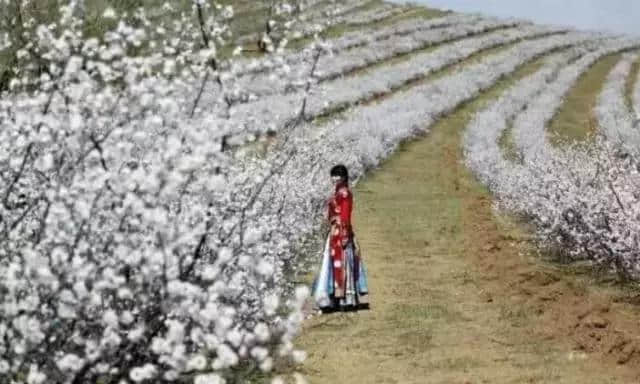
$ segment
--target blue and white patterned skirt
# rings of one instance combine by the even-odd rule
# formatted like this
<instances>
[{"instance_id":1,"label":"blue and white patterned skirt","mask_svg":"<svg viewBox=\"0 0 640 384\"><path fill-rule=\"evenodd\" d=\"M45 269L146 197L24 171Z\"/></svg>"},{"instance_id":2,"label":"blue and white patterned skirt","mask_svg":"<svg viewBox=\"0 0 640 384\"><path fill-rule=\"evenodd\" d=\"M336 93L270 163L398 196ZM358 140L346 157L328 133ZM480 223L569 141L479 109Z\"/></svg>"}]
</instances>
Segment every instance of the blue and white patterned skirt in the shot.
<instances>
[{"instance_id":1,"label":"blue and white patterned skirt","mask_svg":"<svg viewBox=\"0 0 640 384\"><path fill-rule=\"evenodd\" d=\"M350 241L345 248L345 274L346 280L344 297L337 299L334 296L334 285L333 271L330 253L330 239L328 236L324 249L320 269L313 283L312 292L316 305L321 309L326 309L340 307L355 307L363 303L363 296L368 295L368 287L366 270L362 258L357 256L356 241ZM355 274L356 267L359 273Z\"/></svg>"}]
</instances>

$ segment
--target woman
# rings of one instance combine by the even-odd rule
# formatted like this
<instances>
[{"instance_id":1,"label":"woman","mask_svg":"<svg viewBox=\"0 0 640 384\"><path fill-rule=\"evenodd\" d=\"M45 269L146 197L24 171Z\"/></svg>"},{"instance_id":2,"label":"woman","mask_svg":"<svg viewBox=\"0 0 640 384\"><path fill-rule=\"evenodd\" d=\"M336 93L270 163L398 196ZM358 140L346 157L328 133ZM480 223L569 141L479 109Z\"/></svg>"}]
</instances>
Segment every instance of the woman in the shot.
<instances>
[{"instance_id":1,"label":"woman","mask_svg":"<svg viewBox=\"0 0 640 384\"><path fill-rule=\"evenodd\" d=\"M328 203L328 218L330 229L323 255L320 272L314 283L313 292L316 303L320 309L325 310L355 308L364 303L364 297L368 292L366 272L360 254L360 249L355 238L351 222L351 214L353 206L353 198L348 183L348 169L343 165L336 165L331 170L330 175L335 186L334 192Z\"/></svg>"}]
</instances>

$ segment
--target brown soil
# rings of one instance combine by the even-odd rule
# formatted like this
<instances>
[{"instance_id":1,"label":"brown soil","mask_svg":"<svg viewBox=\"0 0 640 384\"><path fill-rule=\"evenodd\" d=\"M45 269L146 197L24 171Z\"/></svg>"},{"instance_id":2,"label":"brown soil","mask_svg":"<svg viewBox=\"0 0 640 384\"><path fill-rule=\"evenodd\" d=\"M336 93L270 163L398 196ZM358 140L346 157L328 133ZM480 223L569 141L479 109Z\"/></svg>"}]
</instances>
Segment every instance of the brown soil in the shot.
<instances>
[{"instance_id":1,"label":"brown soil","mask_svg":"<svg viewBox=\"0 0 640 384\"><path fill-rule=\"evenodd\" d=\"M575 268L544 262L540 256L535 256L528 232L508 218L495 214L488 191L477 182L462 163L460 135L471 115L509 83L508 79L498 87L437 124L425 138L403 146L394 157L356 187L355 227L365 252L372 294L370 311L315 316L307 322L298 342L310 354L303 371L311 383L640 383L640 314L636 304L640 299L630 289L615 287Z\"/></svg>"}]
</instances>

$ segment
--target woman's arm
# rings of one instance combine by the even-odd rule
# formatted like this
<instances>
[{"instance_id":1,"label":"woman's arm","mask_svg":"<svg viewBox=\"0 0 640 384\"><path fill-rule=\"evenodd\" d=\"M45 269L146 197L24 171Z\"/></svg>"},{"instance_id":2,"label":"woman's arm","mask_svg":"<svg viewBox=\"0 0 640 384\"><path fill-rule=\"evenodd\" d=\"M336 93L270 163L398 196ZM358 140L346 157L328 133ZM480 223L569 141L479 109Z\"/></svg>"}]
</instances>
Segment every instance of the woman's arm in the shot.
<instances>
[{"instance_id":1,"label":"woman's arm","mask_svg":"<svg viewBox=\"0 0 640 384\"><path fill-rule=\"evenodd\" d=\"M340 220L340 235L342 246L346 246L350 239L351 235L351 217L353 205L353 201L351 192L346 188L341 188L337 193L337 201L340 208L340 214L339 212Z\"/></svg>"}]
</instances>

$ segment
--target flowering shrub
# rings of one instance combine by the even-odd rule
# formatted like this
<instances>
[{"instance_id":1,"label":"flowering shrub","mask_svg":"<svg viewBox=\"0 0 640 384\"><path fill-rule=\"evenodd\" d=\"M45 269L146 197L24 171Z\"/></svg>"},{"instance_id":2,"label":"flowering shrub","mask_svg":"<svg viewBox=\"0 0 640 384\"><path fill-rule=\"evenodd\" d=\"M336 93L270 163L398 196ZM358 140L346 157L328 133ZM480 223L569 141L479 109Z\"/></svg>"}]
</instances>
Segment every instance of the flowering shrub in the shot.
<instances>
[{"instance_id":1,"label":"flowering shrub","mask_svg":"<svg viewBox=\"0 0 640 384\"><path fill-rule=\"evenodd\" d=\"M37 383L150 382L222 382L225 378L238 380L256 370L270 372L277 360L299 361L305 356L293 348L292 340L299 327L306 289L298 289L291 300L284 300L279 258L290 249L290 237L273 235L286 218L261 215L264 208L255 196L278 192L264 187L286 154L251 166L234 163L228 150L227 130L235 124L231 115L217 113L233 106L237 93L217 51L228 36L232 9L214 2L196 0L189 11L167 22L152 23L142 9L126 17L109 7L102 16L114 26L101 35L89 35L85 27L84 1L60 1L52 20L41 24L12 5L26 6L27 2L0 2L2 16L14 11L12 22L21 32L3 45L15 51L15 69L0 100L0 340L0 381Z\"/></svg>"}]
</instances>

